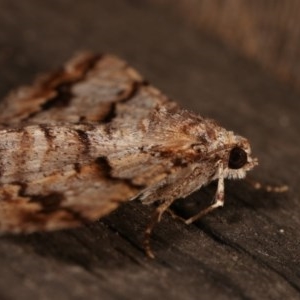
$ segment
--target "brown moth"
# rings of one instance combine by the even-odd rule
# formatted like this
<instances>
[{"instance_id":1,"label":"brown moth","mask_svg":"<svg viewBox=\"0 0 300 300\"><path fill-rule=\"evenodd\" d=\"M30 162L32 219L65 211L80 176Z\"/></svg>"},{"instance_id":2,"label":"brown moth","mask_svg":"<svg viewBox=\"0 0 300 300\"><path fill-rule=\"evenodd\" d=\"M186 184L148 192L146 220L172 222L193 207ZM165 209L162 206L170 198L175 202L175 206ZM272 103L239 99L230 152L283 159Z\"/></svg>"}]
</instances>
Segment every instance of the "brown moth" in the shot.
<instances>
[{"instance_id":1,"label":"brown moth","mask_svg":"<svg viewBox=\"0 0 300 300\"><path fill-rule=\"evenodd\" d=\"M73 58L61 70L40 78L31 87L24 87L12 92L0 104L0 233L17 233L50 230L72 227L101 218L115 209L122 203L138 198L145 204L160 202L146 233L148 237L154 225L175 199L184 197L214 180L219 181L213 204L185 222L190 223L224 203L224 178L243 178L246 172L257 164L257 160L252 158L249 144L246 139L220 127L212 119L205 119L181 108L155 88L144 81L140 75L124 61L112 55L97 55L83 53ZM145 245L148 255L153 257L147 237Z\"/></svg>"}]
</instances>

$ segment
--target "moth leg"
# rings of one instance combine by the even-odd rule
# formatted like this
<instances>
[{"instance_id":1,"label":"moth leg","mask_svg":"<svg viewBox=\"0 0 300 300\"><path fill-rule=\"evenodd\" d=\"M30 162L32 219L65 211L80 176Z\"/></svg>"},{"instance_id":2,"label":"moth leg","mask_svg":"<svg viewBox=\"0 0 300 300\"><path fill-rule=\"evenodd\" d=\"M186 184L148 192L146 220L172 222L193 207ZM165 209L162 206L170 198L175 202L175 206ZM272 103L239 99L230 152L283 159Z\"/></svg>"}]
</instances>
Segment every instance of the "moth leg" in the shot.
<instances>
[{"instance_id":1,"label":"moth leg","mask_svg":"<svg viewBox=\"0 0 300 300\"><path fill-rule=\"evenodd\" d=\"M223 206L224 204L224 183L223 164L219 162L218 171L218 181L217 190L212 205L202 210L197 214L189 218L184 221L188 225L201 218L208 213L219 207Z\"/></svg>"},{"instance_id":2,"label":"moth leg","mask_svg":"<svg viewBox=\"0 0 300 300\"><path fill-rule=\"evenodd\" d=\"M153 230L156 224L159 223L164 212L167 210L174 200L175 199L169 199L171 200L167 200L160 205L156 208L147 227L145 231L144 239L143 244L144 250L147 256L153 259L155 256L151 248L150 241L150 237Z\"/></svg>"},{"instance_id":3,"label":"moth leg","mask_svg":"<svg viewBox=\"0 0 300 300\"><path fill-rule=\"evenodd\" d=\"M173 219L178 220L184 223L185 223L186 219L182 217L175 213L172 209L169 208L165 211L170 214L170 215Z\"/></svg>"}]
</instances>

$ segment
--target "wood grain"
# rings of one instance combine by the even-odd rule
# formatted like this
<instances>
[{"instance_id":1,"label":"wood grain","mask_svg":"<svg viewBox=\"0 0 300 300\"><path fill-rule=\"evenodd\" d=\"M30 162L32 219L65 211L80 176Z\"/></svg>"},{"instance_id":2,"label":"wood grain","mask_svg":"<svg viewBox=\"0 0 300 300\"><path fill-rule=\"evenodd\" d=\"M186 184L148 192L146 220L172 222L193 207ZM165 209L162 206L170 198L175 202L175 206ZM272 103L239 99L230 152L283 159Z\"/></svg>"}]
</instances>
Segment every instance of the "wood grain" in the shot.
<instances>
[{"instance_id":1,"label":"wood grain","mask_svg":"<svg viewBox=\"0 0 300 300\"><path fill-rule=\"evenodd\" d=\"M237 1L233 0L229 0L225 2L216 0L209 1L203 0L196 1L184 0L180 0L175 3L171 0L148 0L152 3L155 2L165 9L172 12L186 22L204 32L214 35L229 47L256 62L274 74L280 80L289 85L293 86L299 90L300 86L299 59L299 1L295 0L285 1L275 1L265 0L259 1L243 0Z\"/></svg>"},{"instance_id":2,"label":"wood grain","mask_svg":"<svg viewBox=\"0 0 300 300\"><path fill-rule=\"evenodd\" d=\"M75 6L71 0L44 2L33 0L24 2L0 0L0 57L1 73L0 92L3 97L11 88L31 81L36 74L59 65L75 52L85 48L97 52L113 52L123 57L136 67L154 85L189 109L217 120L226 128L239 132L250 139L254 154L260 159L260 165L253 173L253 177L265 183L287 183L291 189L285 194L274 194L254 190L243 182L228 182L226 186L226 203L224 208L216 211L195 225L185 226L166 215L155 231L151 240L157 257L154 261L145 257L140 244L153 207L135 203L126 204L107 218L83 228L52 233L40 233L27 236L3 237L0 244L0 299L7 299L154 299L282 299L300 299L299 219L299 130L300 126L298 94L279 83L250 61L244 60L208 37L201 35L191 27L186 27L177 19L152 5L133 1L79 2ZM215 188L213 184L203 191L197 192L175 208L183 214L196 210L206 200L208 204Z\"/></svg>"}]
</instances>

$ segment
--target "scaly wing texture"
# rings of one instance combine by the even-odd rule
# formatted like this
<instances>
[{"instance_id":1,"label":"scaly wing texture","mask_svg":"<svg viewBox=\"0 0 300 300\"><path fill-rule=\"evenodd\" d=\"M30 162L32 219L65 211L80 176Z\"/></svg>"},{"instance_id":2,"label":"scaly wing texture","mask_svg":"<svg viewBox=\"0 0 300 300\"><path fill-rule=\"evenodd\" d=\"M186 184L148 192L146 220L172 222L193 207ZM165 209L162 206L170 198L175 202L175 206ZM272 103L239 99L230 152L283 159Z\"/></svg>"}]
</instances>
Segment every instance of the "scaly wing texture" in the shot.
<instances>
[{"instance_id":1,"label":"scaly wing texture","mask_svg":"<svg viewBox=\"0 0 300 300\"><path fill-rule=\"evenodd\" d=\"M109 213L117 207L122 201L126 201L138 193L138 188L123 180L110 179L107 175L103 164L99 165L95 164L86 165L78 170L63 171L61 174L55 174L28 184L15 182L1 185L0 190L0 230L3 232L30 232L40 230L52 230L77 226L99 218Z\"/></svg>"},{"instance_id":2,"label":"scaly wing texture","mask_svg":"<svg viewBox=\"0 0 300 300\"><path fill-rule=\"evenodd\" d=\"M67 63L65 67L53 73L38 78L35 83L31 86L22 87L10 93L0 104L0 123L9 125L18 124L22 122L40 123L91 121L105 121L110 116L114 103L125 100L133 94L138 85L142 83L142 79L138 73L123 61L111 55L95 55L87 53L83 53L76 56Z\"/></svg>"},{"instance_id":3,"label":"scaly wing texture","mask_svg":"<svg viewBox=\"0 0 300 300\"><path fill-rule=\"evenodd\" d=\"M39 230L50 230L71 227L102 217L116 208L119 204L140 196L147 202L164 199L166 193L172 198L189 193L185 189L184 179L193 180L191 163L196 157L190 153L186 156L184 146L193 142L185 128L180 127L182 122L191 128L203 119L180 110L174 102L170 101L156 89L144 82L140 75L123 61L111 55L98 56L89 54L82 54L72 59L62 70L40 78L30 87L23 87L12 93L0 103L0 185L0 232L29 232Z\"/></svg>"}]
</instances>

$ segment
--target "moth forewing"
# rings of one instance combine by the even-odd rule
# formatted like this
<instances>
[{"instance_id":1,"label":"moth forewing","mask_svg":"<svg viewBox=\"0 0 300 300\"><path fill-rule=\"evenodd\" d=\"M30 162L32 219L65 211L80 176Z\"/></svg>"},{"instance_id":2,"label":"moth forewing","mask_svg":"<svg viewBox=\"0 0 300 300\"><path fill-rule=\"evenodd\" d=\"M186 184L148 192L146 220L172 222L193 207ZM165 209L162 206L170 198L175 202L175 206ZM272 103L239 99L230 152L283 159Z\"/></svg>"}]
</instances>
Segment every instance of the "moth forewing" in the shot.
<instances>
[{"instance_id":1,"label":"moth forewing","mask_svg":"<svg viewBox=\"0 0 300 300\"><path fill-rule=\"evenodd\" d=\"M146 231L145 249L149 256L153 255L150 248L148 238L155 224L176 198L185 197L197 189L213 180L219 180L214 203L208 208L185 222L190 223L218 206L223 205L224 199L224 178L242 178L257 162L252 158L248 141L217 125L215 121L204 118L182 109L158 90L150 85L132 68L124 61L112 55L96 55L84 53L73 58L60 70L40 78L31 87L22 87L0 102L0 232L28 232L72 227L95 220L109 213L124 202L138 198L144 203L160 202Z\"/></svg>"}]
</instances>

